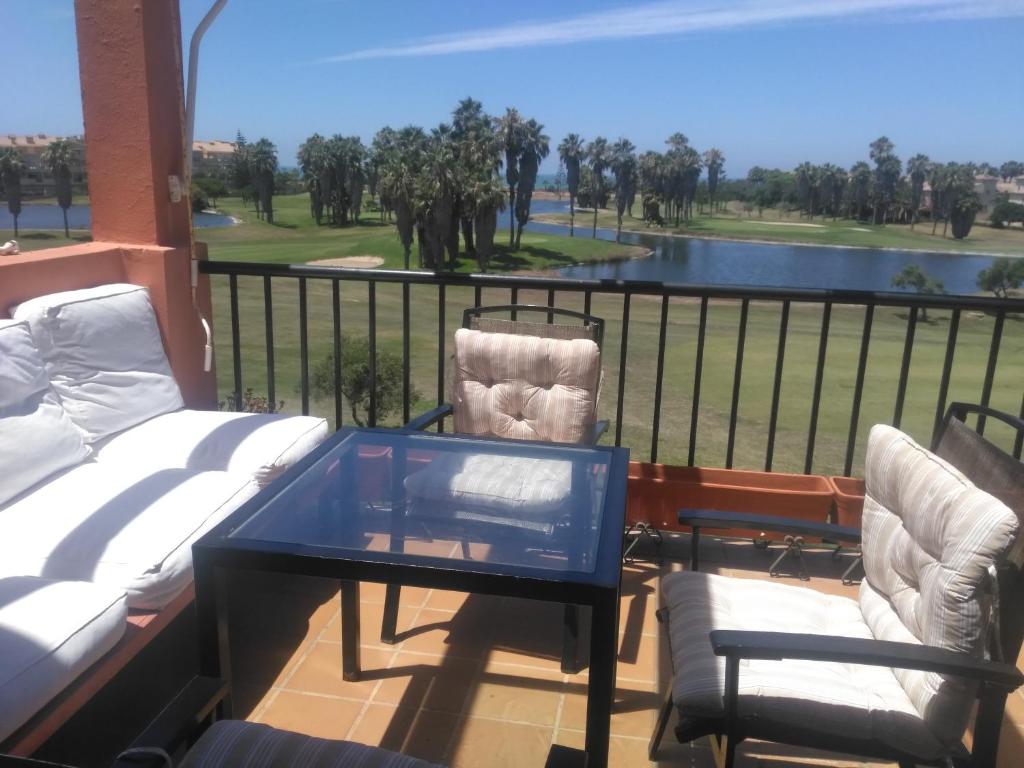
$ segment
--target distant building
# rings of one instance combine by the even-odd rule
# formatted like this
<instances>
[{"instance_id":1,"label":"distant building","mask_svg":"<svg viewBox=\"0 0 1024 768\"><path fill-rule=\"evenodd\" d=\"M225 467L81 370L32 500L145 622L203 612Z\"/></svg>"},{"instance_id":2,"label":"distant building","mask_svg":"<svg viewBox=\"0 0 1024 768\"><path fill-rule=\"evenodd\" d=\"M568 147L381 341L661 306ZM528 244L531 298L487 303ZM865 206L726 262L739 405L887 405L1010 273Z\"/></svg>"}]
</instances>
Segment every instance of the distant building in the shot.
<instances>
[{"instance_id":1,"label":"distant building","mask_svg":"<svg viewBox=\"0 0 1024 768\"><path fill-rule=\"evenodd\" d=\"M210 141L194 141L192 149L192 176L222 176L228 174L235 147L235 142L212 140Z\"/></svg>"},{"instance_id":2,"label":"distant building","mask_svg":"<svg viewBox=\"0 0 1024 768\"><path fill-rule=\"evenodd\" d=\"M0 134L0 152L12 147L18 150L25 167L21 180L23 195L27 197L53 195L55 191L54 179L42 161L42 154L52 142L62 138L68 139L72 146L72 186L75 193L85 194L87 190L84 144L83 136L71 136L65 137L41 133L29 135ZM193 176L222 176L228 172L235 145L232 141L193 141Z\"/></svg>"},{"instance_id":3,"label":"distant building","mask_svg":"<svg viewBox=\"0 0 1024 768\"><path fill-rule=\"evenodd\" d=\"M55 191L55 181L42 160L42 154L52 142L66 137L72 145L72 163L71 170L73 191L77 193L86 191L86 178L83 140L81 136L62 137L40 133L32 135L20 135L12 134L0 135L0 152L12 147L18 150L25 168L21 178L22 193L26 196L40 196L53 195Z\"/></svg>"},{"instance_id":4,"label":"distant building","mask_svg":"<svg viewBox=\"0 0 1024 768\"><path fill-rule=\"evenodd\" d=\"M998 195L1006 195L1011 202L1024 204L1024 175L1007 182L996 176L981 174L975 176L975 182L974 187L982 204L982 214L987 213L993 208ZM930 210L931 204L931 188L927 181L924 185L921 208Z\"/></svg>"}]
</instances>

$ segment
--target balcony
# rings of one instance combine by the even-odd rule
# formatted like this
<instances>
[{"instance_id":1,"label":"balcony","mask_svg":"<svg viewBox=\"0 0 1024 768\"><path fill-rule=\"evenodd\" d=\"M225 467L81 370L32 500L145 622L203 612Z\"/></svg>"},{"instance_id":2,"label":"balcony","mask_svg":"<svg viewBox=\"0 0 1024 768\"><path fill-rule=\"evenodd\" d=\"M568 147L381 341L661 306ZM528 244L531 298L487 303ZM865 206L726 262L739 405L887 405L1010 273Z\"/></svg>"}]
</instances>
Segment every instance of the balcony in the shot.
<instances>
[{"instance_id":1,"label":"balcony","mask_svg":"<svg viewBox=\"0 0 1024 768\"><path fill-rule=\"evenodd\" d=\"M248 389L288 412L323 415L340 427L357 418L371 425L395 426L446 398L452 337L465 308L487 304L524 303L584 310L606 318L601 415L613 424L606 440L632 451L629 518L666 530L662 564L641 559L624 567L610 764L643 765L657 712L671 679L667 638L655 619L663 575L685 567L691 539L672 519L678 501L663 492L657 478L689 466L773 472L764 483L792 483L791 475L861 475L867 431L877 421L898 425L926 445L948 403L965 399L1016 412L1020 407L1024 305L1020 300L558 280L545 278L340 269L287 264L260 265L225 261L191 240L187 206L164 195L167 176L181 173L180 121L161 119L180 116L180 40L155 35L146 43L122 21L117 45L138 55L140 81L108 104L123 75L121 63L89 58L89 41L98 46L102 3L81 2L80 22L89 168L97 242L0 261L0 307L37 294L115 281L139 282L149 288L169 358L188 405L213 409L218 401L242 402ZM337 584L323 580L245 575L231 584L236 716L314 735L352 739L455 765L542 765L550 745L582 746L587 671L572 676L559 671L560 621L558 606L414 588L402 591L397 645L379 643L383 589L366 584L362 604L363 680L345 683L339 674L340 622ZM184 610L37 752L37 756L77 765L104 764L138 732L194 667L195 627L191 610ZM705 571L763 580L776 553L753 547L749 539L703 537L700 552ZM845 756L749 741L741 746L743 765L857 765ZM369 395L355 404L341 394L339 361L343 337L368 341ZM831 594L855 596L840 580L851 555L809 551L810 587ZM1024 750L1024 694L1012 694L1002 734L1001 766L1017 765ZM681 747L667 734L657 762L711 767L715 760L704 742ZM397 406L379 401L376 383L385 353L399 362ZM108 136L116 127L152 149L145 159L128 164ZM177 22L175 2L151 3L142 22L150 31ZM201 314L214 319L215 376L203 371ZM766 486L748 496L752 510L769 510L776 495ZM189 273L193 256L200 262L194 286ZM1005 447L1020 459L1022 445L1008 441Z\"/></svg>"}]
</instances>

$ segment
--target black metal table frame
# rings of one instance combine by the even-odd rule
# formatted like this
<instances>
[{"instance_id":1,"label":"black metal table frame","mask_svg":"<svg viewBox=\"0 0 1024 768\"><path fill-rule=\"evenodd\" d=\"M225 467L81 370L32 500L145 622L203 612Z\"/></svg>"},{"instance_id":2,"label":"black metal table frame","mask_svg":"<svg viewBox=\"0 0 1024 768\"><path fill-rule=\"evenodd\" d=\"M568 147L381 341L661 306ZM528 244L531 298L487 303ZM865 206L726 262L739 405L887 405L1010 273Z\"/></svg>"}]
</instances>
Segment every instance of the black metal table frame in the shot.
<instances>
[{"instance_id":1,"label":"black metal table frame","mask_svg":"<svg viewBox=\"0 0 1024 768\"><path fill-rule=\"evenodd\" d=\"M345 427L293 466L268 489L264 489L192 545L201 674L231 681L227 604L227 570L247 570L331 578L341 581L342 669L344 679L357 680L359 675L359 583L367 581L591 606L590 664L585 743L589 767L607 765L611 713L614 696L617 655L620 578L616 578L613 585L573 581L571 572L562 578L546 577L532 568L385 552L344 553L332 547L228 537L230 533L260 510L278 491L301 476L355 429ZM621 448L571 446L575 449L610 453L608 476L596 563L621 562L625 510L628 450ZM401 433L423 437L423 432L367 429L359 431ZM230 698L222 704L223 716L230 716ZM448 434L434 439L466 439ZM552 443L535 443L550 450Z\"/></svg>"}]
</instances>

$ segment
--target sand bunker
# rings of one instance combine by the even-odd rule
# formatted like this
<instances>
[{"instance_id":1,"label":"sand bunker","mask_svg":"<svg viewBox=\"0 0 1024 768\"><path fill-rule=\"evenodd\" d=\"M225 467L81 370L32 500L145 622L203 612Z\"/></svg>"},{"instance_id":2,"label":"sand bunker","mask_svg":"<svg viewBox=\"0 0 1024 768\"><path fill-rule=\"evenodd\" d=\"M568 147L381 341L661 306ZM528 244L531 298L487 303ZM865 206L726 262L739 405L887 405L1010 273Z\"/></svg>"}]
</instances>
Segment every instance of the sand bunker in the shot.
<instances>
[{"instance_id":1,"label":"sand bunker","mask_svg":"<svg viewBox=\"0 0 1024 768\"><path fill-rule=\"evenodd\" d=\"M759 224L775 226L790 226L816 228L825 228L824 225L809 223L785 222L772 222L760 220L749 220L743 220L753 224Z\"/></svg>"},{"instance_id":2,"label":"sand bunker","mask_svg":"<svg viewBox=\"0 0 1024 768\"><path fill-rule=\"evenodd\" d=\"M371 256L361 255L359 256L354 256L314 260L306 263L316 266L334 266L359 269L367 269L379 267L385 263L385 259L377 256Z\"/></svg>"}]
</instances>

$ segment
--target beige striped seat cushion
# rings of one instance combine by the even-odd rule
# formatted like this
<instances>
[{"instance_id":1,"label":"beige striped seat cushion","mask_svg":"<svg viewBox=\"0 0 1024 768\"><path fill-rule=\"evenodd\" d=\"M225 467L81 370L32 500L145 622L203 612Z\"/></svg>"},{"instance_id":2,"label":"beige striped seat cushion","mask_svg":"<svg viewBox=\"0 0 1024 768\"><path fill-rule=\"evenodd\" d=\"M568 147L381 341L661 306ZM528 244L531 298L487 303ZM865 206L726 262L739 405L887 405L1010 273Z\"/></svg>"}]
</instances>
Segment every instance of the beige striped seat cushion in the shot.
<instances>
[{"instance_id":1,"label":"beige striped seat cushion","mask_svg":"<svg viewBox=\"0 0 1024 768\"><path fill-rule=\"evenodd\" d=\"M865 467L866 490L863 520L863 545L865 575L860 592L860 609L873 636L882 640L916 642L982 656L989 626L990 602L985 588L988 567L1003 560L1018 536L1018 518L1006 505L972 485L959 471L892 427L877 425L870 432ZM960 679L915 671L897 670L896 675L933 732L948 741L961 739L973 701L973 688Z\"/></svg>"},{"instance_id":2,"label":"beige striped seat cushion","mask_svg":"<svg viewBox=\"0 0 1024 768\"><path fill-rule=\"evenodd\" d=\"M276 729L263 725L225 719L212 725L190 750L181 764L181 768L250 768L254 766L272 766L276 768L430 768L433 764L397 753L352 742L316 738Z\"/></svg>"},{"instance_id":3,"label":"beige striped seat cushion","mask_svg":"<svg viewBox=\"0 0 1024 768\"><path fill-rule=\"evenodd\" d=\"M864 638L872 637L856 601L790 585L692 572L676 572L663 579L662 594L669 611L669 631L675 677L672 697L682 716L722 719L725 669L724 659L713 655L708 633L716 629L775 631ZM942 754L942 745L936 740L890 669L800 660L750 660L741 662L739 681L739 716L756 718L764 724L852 738L881 740L902 751L928 758Z\"/></svg>"},{"instance_id":4,"label":"beige striped seat cushion","mask_svg":"<svg viewBox=\"0 0 1024 768\"><path fill-rule=\"evenodd\" d=\"M600 374L600 352L596 343L586 339L557 339L460 329L455 333L455 378L452 395L454 430L459 433L560 442L579 442L595 422Z\"/></svg>"}]
</instances>

